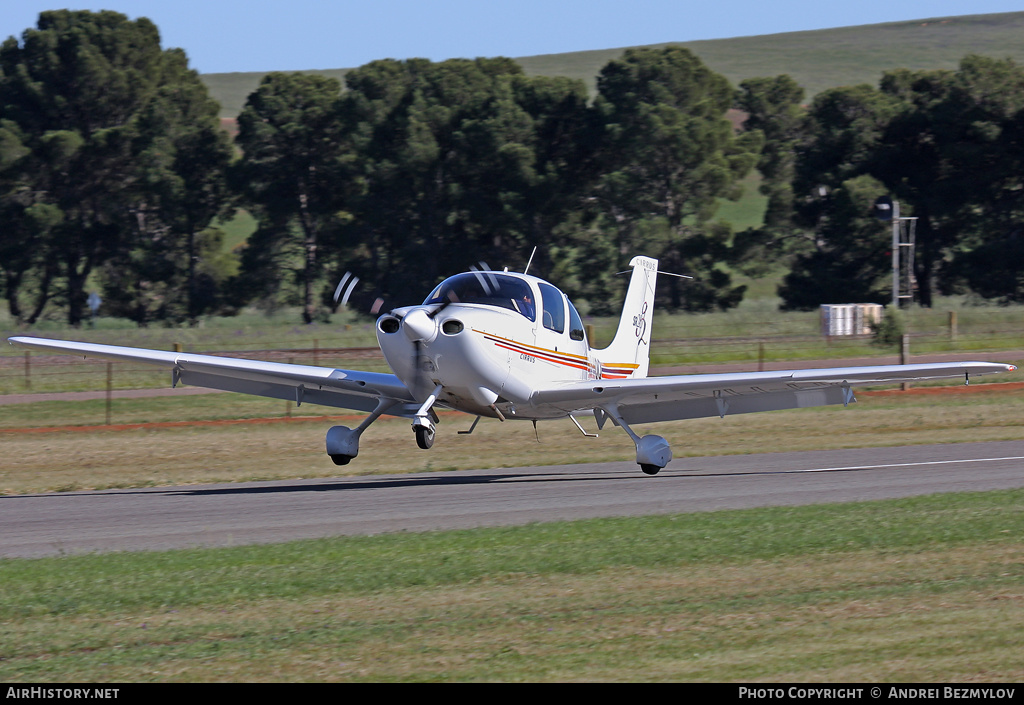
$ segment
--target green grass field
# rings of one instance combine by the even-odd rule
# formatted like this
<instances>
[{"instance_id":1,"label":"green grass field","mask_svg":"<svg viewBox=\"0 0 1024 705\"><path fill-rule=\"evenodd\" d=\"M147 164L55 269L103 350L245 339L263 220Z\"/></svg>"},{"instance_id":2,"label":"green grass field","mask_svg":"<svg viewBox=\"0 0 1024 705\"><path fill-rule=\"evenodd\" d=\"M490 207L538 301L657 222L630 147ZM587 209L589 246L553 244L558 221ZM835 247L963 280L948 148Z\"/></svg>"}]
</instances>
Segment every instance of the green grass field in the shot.
<instances>
[{"instance_id":1,"label":"green grass field","mask_svg":"<svg viewBox=\"0 0 1024 705\"><path fill-rule=\"evenodd\" d=\"M1024 530L1024 490L943 495L891 501L533 525L523 527L307 541L271 546L0 561L0 680L7 683L459 681L892 682L1019 682L1024 675L1019 639L1024 623L1024 568L1019 553Z\"/></svg>"}]
</instances>

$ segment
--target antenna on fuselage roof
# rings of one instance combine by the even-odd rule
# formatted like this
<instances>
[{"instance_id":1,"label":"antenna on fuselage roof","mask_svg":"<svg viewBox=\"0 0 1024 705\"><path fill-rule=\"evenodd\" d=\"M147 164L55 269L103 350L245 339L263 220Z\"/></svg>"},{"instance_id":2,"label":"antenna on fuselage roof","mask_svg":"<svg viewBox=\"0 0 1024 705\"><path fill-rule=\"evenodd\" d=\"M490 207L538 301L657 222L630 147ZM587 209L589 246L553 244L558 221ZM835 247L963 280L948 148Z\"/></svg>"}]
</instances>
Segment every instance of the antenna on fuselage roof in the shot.
<instances>
[{"instance_id":1,"label":"antenna on fuselage roof","mask_svg":"<svg viewBox=\"0 0 1024 705\"><path fill-rule=\"evenodd\" d=\"M533 250L526 266L523 273L526 274L528 271L532 263L532 260L536 252L537 247L535 245L533 249Z\"/></svg>"}]
</instances>

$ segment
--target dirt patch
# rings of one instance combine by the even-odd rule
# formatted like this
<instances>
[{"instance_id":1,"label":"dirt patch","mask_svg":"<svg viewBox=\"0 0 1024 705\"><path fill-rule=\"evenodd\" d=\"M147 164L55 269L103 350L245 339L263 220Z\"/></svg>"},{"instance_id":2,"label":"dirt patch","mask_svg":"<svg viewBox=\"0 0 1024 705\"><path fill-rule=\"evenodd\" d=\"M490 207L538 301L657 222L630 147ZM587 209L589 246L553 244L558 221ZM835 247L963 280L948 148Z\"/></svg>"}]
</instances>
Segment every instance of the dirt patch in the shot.
<instances>
[{"instance_id":1,"label":"dirt patch","mask_svg":"<svg viewBox=\"0 0 1024 705\"><path fill-rule=\"evenodd\" d=\"M865 397L878 396L931 395L948 394L967 394L1003 392L1024 389L1024 382L1012 382L1008 383L990 383L971 385L964 384L956 386L940 387L912 387L906 390L897 389L866 391L858 391L856 395Z\"/></svg>"}]
</instances>

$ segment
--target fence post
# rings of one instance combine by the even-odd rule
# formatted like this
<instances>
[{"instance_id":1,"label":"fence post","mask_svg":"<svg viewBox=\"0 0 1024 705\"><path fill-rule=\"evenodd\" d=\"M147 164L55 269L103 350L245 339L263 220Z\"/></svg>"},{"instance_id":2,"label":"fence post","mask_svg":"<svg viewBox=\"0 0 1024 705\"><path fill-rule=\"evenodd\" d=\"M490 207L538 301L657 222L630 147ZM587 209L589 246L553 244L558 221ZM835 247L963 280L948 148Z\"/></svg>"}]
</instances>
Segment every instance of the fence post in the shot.
<instances>
[{"instance_id":1,"label":"fence post","mask_svg":"<svg viewBox=\"0 0 1024 705\"><path fill-rule=\"evenodd\" d=\"M956 311L949 311L948 324L950 341L956 343L958 336L958 319Z\"/></svg>"},{"instance_id":2,"label":"fence post","mask_svg":"<svg viewBox=\"0 0 1024 705\"><path fill-rule=\"evenodd\" d=\"M900 356L900 364L905 365L909 363L910 351L910 337L908 333L903 333L901 337ZM901 389L904 391L909 390L910 384L905 382L901 384Z\"/></svg>"},{"instance_id":3,"label":"fence post","mask_svg":"<svg viewBox=\"0 0 1024 705\"><path fill-rule=\"evenodd\" d=\"M26 390L31 390L31 354L29 350L24 353L25 384Z\"/></svg>"},{"instance_id":4,"label":"fence post","mask_svg":"<svg viewBox=\"0 0 1024 705\"><path fill-rule=\"evenodd\" d=\"M106 400L105 409L106 425L110 425L112 418L112 362L107 362L106 379Z\"/></svg>"},{"instance_id":5,"label":"fence post","mask_svg":"<svg viewBox=\"0 0 1024 705\"><path fill-rule=\"evenodd\" d=\"M292 403L290 400L286 400L286 408L285 412L286 418L291 418L292 414ZM294 357L289 357L289 364L294 364Z\"/></svg>"}]
</instances>

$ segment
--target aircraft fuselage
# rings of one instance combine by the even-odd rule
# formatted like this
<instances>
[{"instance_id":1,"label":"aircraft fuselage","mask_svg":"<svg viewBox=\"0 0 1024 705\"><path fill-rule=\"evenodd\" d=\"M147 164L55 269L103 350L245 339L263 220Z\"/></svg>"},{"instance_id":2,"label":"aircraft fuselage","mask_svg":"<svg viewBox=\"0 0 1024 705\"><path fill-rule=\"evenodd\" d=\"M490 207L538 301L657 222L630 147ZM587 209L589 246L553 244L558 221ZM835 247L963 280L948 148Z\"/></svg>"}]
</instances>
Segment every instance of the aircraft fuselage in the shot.
<instances>
[{"instance_id":1,"label":"aircraft fuselage","mask_svg":"<svg viewBox=\"0 0 1024 705\"><path fill-rule=\"evenodd\" d=\"M536 419L566 416L564 411L548 408L534 408L530 401L535 388L556 383L600 378L601 366L588 345L580 317L563 293L540 279L522 274L481 272L455 276L440 284L423 305L398 309L377 319L376 329L379 345L393 372L407 385L417 399L424 399L439 385L443 388L437 402L443 406L481 416Z\"/></svg>"}]
</instances>

